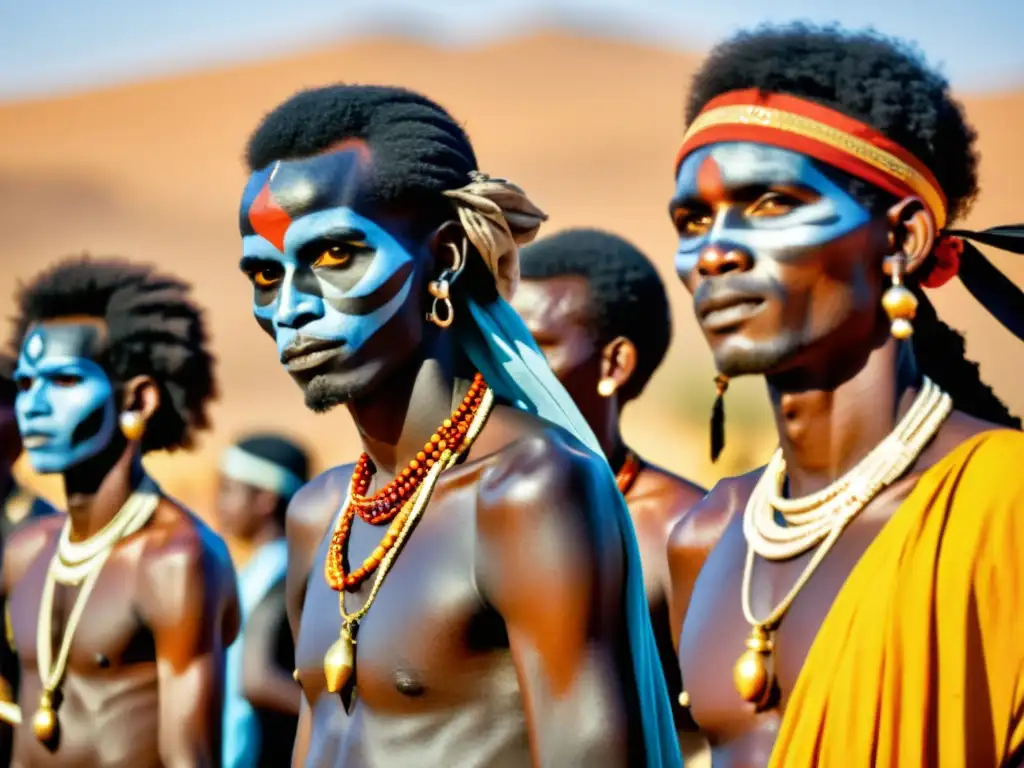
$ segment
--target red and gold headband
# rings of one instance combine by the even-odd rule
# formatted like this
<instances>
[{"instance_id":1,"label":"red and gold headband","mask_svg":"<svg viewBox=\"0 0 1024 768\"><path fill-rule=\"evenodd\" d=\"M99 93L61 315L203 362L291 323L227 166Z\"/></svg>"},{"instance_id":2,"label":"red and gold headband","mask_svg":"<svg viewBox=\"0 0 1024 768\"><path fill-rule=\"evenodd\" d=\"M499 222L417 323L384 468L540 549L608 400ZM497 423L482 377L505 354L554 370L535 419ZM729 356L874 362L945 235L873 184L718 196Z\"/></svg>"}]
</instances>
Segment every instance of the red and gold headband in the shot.
<instances>
[{"instance_id":1,"label":"red and gold headband","mask_svg":"<svg viewBox=\"0 0 1024 768\"><path fill-rule=\"evenodd\" d=\"M676 172L686 157L700 147L715 143L743 141L761 143L807 155L900 197L917 196L931 213L940 233L932 253L936 262L921 284L935 289L958 275L969 292L1015 335L1024 341L1024 293L998 271L968 240L973 240L1019 254L1024 253L1024 225L996 227L978 233L967 230L944 230L948 222L948 202L932 172L911 153L875 129L827 107L790 95L766 92L755 88L728 92L709 101L688 128L676 160Z\"/></svg>"},{"instance_id":2,"label":"red and gold headband","mask_svg":"<svg viewBox=\"0 0 1024 768\"><path fill-rule=\"evenodd\" d=\"M725 93L709 101L689 127L677 156L677 170L687 155L699 148L714 143L744 141L761 143L801 153L825 163L900 197L917 196L931 213L939 230L946 226L948 214L947 199L931 171L911 153L873 128L834 110L795 96L766 92L754 88ZM929 287L939 287L957 274L963 245L957 237L941 235L934 250L937 263L923 283Z\"/></svg>"}]
</instances>

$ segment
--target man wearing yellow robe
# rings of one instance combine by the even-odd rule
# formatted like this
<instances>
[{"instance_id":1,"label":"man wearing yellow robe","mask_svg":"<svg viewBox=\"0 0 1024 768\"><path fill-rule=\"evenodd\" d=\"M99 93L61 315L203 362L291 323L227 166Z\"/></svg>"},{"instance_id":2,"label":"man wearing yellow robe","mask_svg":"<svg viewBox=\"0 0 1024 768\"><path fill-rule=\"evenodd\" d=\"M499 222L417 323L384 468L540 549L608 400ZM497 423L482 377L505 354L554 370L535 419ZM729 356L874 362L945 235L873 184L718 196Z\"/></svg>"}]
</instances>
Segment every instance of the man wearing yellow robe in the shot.
<instances>
[{"instance_id":1,"label":"man wearing yellow robe","mask_svg":"<svg viewBox=\"0 0 1024 768\"><path fill-rule=\"evenodd\" d=\"M1024 438L1020 425L964 356L964 339L939 320L925 292L957 278L1009 331L1024 339L1024 294L987 261L969 240L1024 253L1024 227L1001 227L978 233L953 228L978 192L974 133L944 80L910 47L877 35L797 25L742 34L715 49L693 82L670 211L680 239L675 261L717 365L720 397L732 376L765 375L778 430L779 448L764 469L722 481L677 527L670 542L674 611L685 618L678 646L686 705L711 742L714 766L952 768L1021 765L1024 736ZM699 574L685 564L704 519L724 513L733 518ZM713 419L713 453L724 444L721 401Z\"/></svg>"}]
</instances>

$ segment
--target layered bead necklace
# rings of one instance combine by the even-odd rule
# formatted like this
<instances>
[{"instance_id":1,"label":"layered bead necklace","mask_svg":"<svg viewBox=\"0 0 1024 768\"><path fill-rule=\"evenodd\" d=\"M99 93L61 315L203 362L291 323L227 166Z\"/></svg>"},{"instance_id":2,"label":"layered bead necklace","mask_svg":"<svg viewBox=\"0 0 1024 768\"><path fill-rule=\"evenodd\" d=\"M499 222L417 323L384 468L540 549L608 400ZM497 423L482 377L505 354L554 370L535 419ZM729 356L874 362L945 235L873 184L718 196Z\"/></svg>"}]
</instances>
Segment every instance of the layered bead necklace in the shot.
<instances>
[{"instance_id":1,"label":"layered bead necklace","mask_svg":"<svg viewBox=\"0 0 1024 768\"><path fill-rule=\"evenodd\" d=\"M40 742L49 743L56 734L58 723L53 699L66 671L74 635L81 620L90 595L106 562L120 541L141 529L154 515L160 500L159 488L147 475L117 513L100 531L79 543L70 540L70 516L61 531L57 548L46 574L41 598L37 630L37 664L42 687L39 707L32 720L33 731ZM53 607L56 583L79 587L55 659L53 659L52 636Z\"/></svg>"},{"instance_id":2,"label":"layered bead necklace","mask_svg":"<svg viewBox=\"0 0 1024 768\"><path fill-rule=\"evenodd\" d=\"M332 693L340 692L354 671L356 635L359 623L369 611L390 568L426 508L440 474L458 461L480 433L493 407L494 397L481 375L477 374L461 404L431 437L424 447L394 479L371 497L364 496L374 471L372 462L364 452L356 465L342 512L335 527L325 562L325 578L330 587L338 592L342 624L339 638L325 654L324 667L327 689ZM345 574L344 556L355 514L372 525L391 524L381 542L354 573ZM364 606L353 614L346 613L344 604L346 591L355 591L375 571L376 577Z\"/></svg>"},{"instance_id":3,"label":"layered bead necklace","mask_svg":"<svg viewBox=\"0 0 1024 768\"><path fill-rule=\"evenodd\" d=\"M734 666L734 683L741 696L760 711L770 706L776 690L773 666L774 635L789 607L848 525L880 491L902 476L912 466L952 411L952 398L925 376L922 387L910 408L892 432L847 473L826 488L803 498L784 498L786 466L781 449L776 451L754 489L744 510L743 530L748 546L742 582L742 609L751 629L744 652ZM790 560L816 547L818 548L790 590L765 619L755 619L750 604L755 554L769 561Z\"/></svg>"}]
</instances>

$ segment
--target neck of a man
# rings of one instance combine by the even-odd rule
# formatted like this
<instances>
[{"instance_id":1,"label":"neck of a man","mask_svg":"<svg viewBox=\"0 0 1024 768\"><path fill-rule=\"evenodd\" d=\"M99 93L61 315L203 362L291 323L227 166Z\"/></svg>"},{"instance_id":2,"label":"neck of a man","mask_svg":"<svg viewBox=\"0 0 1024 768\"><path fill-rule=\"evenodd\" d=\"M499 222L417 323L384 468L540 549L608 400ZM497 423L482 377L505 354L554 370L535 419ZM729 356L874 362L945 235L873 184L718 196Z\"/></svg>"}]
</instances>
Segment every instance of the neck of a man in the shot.
<instances>
[{"instance_id":1,"label":"neck of a man","mask_svg":"<svg viewBox=\"0 0 1024 768\"><path fill-rule=\"evenodd\" d=\"M70 523L70 540L75 541L84 541L101 530L115 517L143 478L144 472L140 458L132 443L120 446L113 446L102 454L71 469L64 473L65 492Z\"/></svg>"},{"instance_id":2,"label":"neck of a man","mask_svg":"<svg viewBox=\"0 0 1024 768\"><path fill-rule=\"evenodd\" d=\"M870 352L860 367L837 383L830 382L826 373L823 377L793 373L768 378L768 386L781 447L786 463L790 497L806 496L827 486L851 469L887 436L910 407L916 394L919 376L910 345L890 339Z\"/></svg>"},{"instance_id":3,"label":"neck of a man","mask_svg":"<svg viewBox=\"0 0 1024 768\"><path fill-rule=\"evenodd\" d=\"M249 539L249 543L254 551L259 549L263 546L284 537L284 531L279 523L275 521L269 521L258 529L255 534Z\"/></svg>"},{"instance_id":4,"label":"neck of a man","mask_svg":"<svg viewBox=\"0 0 1024 768\"><path fill-rule=\"evenodd\" d=\"M462 365L446 334L442 334L437 342L403 365L383 384L375 388L373 392L350 402L348 406L360 436L363 448L377 468L378 484L384 484L409 463L459 404L467 391L473 373Z\"/></svg>"},{"instance_id":5,"label":"neck of a man","mask_svg":"<svg viewBox=\"0 0 1024 768\"><path fill-rule=\"evenodd\" d=\"M603 452L613 471L618 471L624 462L628 450L622 438L620 428L621 410L617 396L606 398L600 398L592 408L592 413L584 414L588 423L598 440Z\"/></svg>"}]
</instances>

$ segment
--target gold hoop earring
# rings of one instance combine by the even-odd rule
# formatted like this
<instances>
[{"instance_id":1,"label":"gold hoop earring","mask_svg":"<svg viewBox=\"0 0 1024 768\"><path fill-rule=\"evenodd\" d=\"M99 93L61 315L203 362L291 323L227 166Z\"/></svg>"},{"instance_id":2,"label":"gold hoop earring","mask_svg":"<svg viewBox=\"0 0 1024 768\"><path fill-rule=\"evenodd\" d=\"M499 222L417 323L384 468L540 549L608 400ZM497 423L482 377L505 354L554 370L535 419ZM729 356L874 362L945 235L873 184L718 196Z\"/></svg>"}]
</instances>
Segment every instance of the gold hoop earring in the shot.
<instances>
[{"instance_id":1,"label":"gold hoop earring","mask_svg":"<svg viewBox=\"0 0 1024 768\"><path fill-rule=\"evenodd\" d=\"M604 398L612 397L616 390L616 385L613 379L606 377L600 380L597 386L597 391L600 396Z\"/></svg>"},{"instance_id":2,"label":"gold hoop earring","mask_svg":"<svg viewBox=\"0 0 1024 768\"><path fill-rule=\"evenodd\" d=\"M145 420L139 412L135 411L125 411L120 414L119 421L119 425L123 435L129 442L133 442L141 440L145 432L146 424Z\"/></svg>"},{"instance_id":3,"label":"gold hoop earring","mask_svg":"<svg viewBox=\"0 0 1024 768\"><path fill-rule=\"evenodd\" d=\"M901 254L891 257L892 283L883 295L881 302L890 320L890 334L897 339L904 340L912 336L913 332L912 320L915 316L918 305L918 300L914 295L903 283L903 275L905 267L905 257Z\"/></svg>"},{"instance_id":4,"label":"gold hoop earring","mask_svg":"<svg viewBox=\"0 0 1024 768\"><path fill-rule=\"evenodd\" d=\"M447 246L452 250L453 257L451 266L443 271L437 280L428 282L428 291L433 298L431 309L426 318L438 327L444 329L450 327L454 320L454 309L450 299L451 285L461 273L465 265L468 248L468 240L464 236L461 249L453 243L449 242ZM440 307L444 308L443 312L439 312Z\"/></svg>"}]
</instances>

